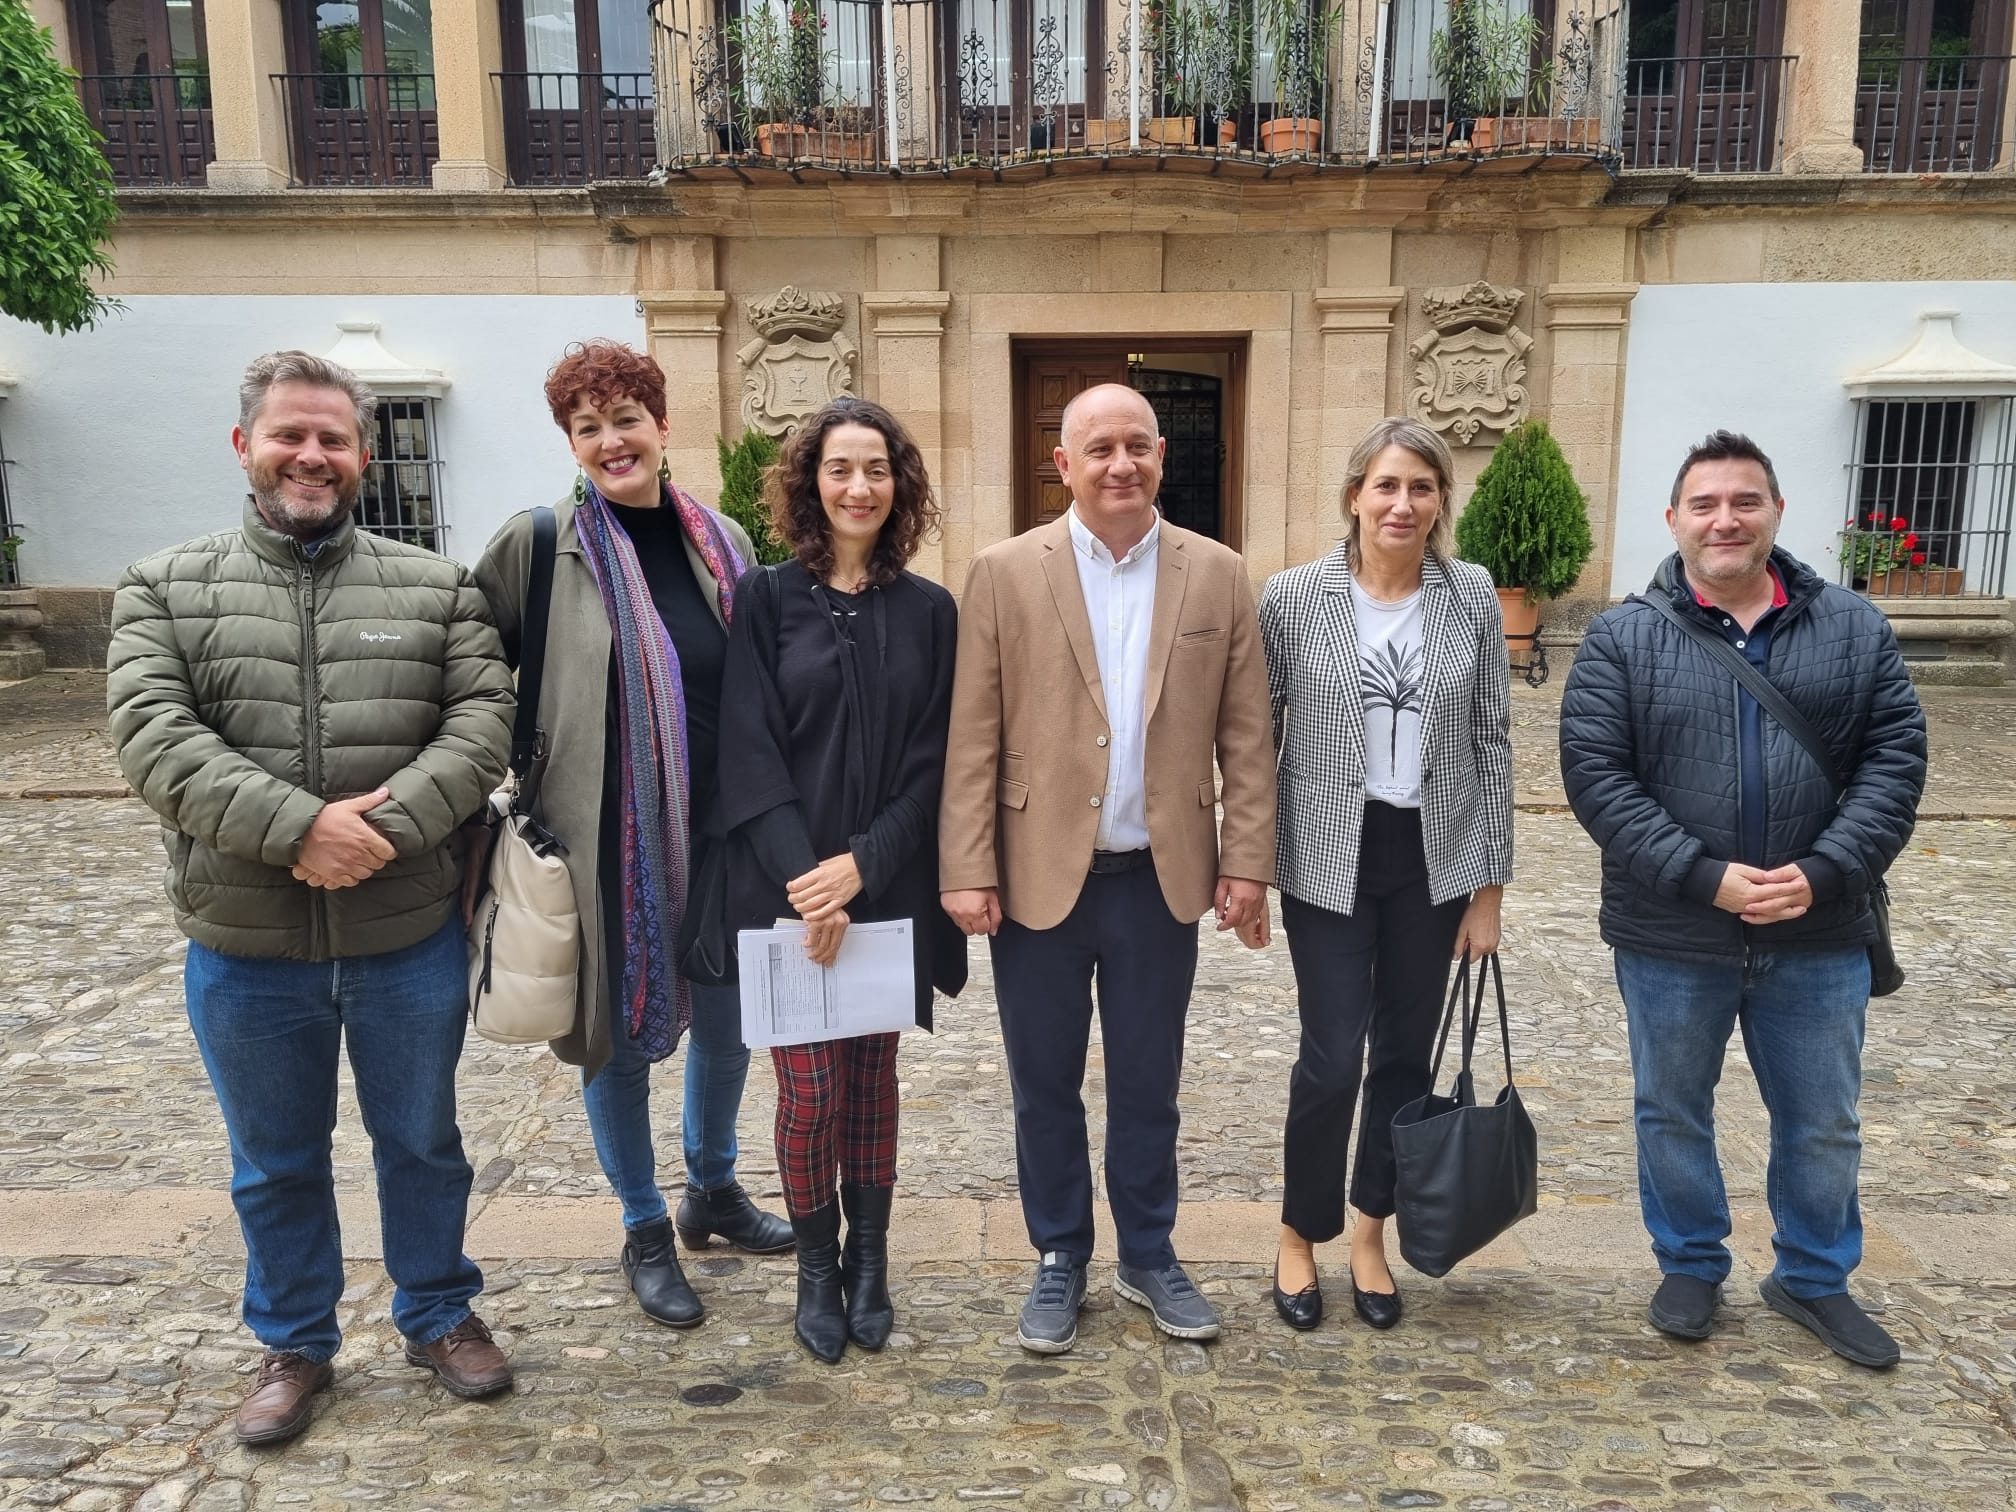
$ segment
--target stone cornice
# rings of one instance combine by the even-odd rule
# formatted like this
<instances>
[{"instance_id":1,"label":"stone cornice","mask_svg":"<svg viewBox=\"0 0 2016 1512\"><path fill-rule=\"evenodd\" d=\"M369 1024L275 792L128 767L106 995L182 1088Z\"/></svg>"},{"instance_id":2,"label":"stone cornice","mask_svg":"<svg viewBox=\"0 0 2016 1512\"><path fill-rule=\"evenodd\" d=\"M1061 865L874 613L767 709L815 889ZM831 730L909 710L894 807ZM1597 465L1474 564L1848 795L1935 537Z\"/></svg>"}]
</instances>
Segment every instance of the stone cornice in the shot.
<instances>
[{"instance_id":1,"label":"stone cornice","mask_svg":"<svg viewBox=\"0 0 2016 1512\"><path fill-rule=\"evenodd\" d=\"M1628 322L1628 308L1641 286L1636 283L1566 283L1547 286L1541 290L1540 299L1547 312L1544 324L1550 329L1573 328L1623 328Z\"/></svg>"},{"instance_id":2,"label":"stone cornice","mask_svg":"<svg viewBox=\"0 0 2016 1512\"><path fill-rule=\"evenodd\" d=\"M952 302L952 295L943 291L867 291L859 296L863 311L870 319L876 336L903 336L936 337L944 335L944 317Z\"/></svg>"},{"instance_id":3,"label":"stone cornice","mask_svg":"<svg viewBox=\"0 0 2016 1512\"><path fill-rule=\"evenodd\" d=\"M1326 333L1348 333L1355 332L1388 333L1393 329L1395 313L1406 297L1406 288L1395 286L1376 289L1319 288L1314 293L1314 303L1322 315L1321 330Z\"/></svg>"},{"instance_id":4,"label":"stone cornice","mask_svg":"<svg viewBox=\"0 0 2016 1512\"><path fill-rule=\"evenodd\" d=\"M1849 175L1777 174L1701 174L1658 170L1621 172L1604 202L1606 207L1660 211L1782 208L1790 211L1903 210L1927 212L1960 208L1991 210L2016 209L2016 172L1928 175L1874 173Z\"/></svg>"}]
</instances>

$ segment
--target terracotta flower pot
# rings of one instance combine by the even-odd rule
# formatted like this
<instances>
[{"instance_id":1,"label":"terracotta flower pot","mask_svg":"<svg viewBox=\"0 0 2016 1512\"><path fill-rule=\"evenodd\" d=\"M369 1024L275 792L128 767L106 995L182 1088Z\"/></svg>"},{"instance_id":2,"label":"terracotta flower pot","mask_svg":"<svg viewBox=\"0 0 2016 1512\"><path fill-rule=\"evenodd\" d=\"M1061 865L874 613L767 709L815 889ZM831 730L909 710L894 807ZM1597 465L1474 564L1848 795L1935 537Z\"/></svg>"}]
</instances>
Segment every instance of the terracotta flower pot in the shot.
<instances>
[{"instance_id":1,"label":"terracotta flower pot","mask_svg":"<svg viewBox=\"0 0 2016 1512\"><path fill-rule=\"evenodd\" d=\"M1504 624L1504 635L1509 655L1516 664L1524 665L1522 658L1531 655L1535 648L1541 605L1528 599L1525 588L1497 588Z\"/></svg>"},{"instance_id":2,"label":"terracotta flower pot","mask_svg":"<svg viewBox=\"0 0 2016 1512\"><path fill-rule=\"evenodd\" d=\"M1196 141L1196 117L1145 117L1140 120L1139 142L1142 147L1191 145ZM1126 149L1131 141L1127 118L1088 118L1085 123L1085 146Z\"/></svg>"},{"instance_id":3,"label":"terracotta flower pot","mask_svg":"<svg viewBox=\"0 0 2016 1512\"><path fill-rule=\"evenodd\" d=\"M1495 150L1504 151L1592 148L1598 144L1598 123L1594 117L1577 117L1485 116L1473 120L1469 139L1472 149L1479 152Z\"/></svg>"},{"instance_id":4,"label":"terracotta flower pot","mask_svg":"<svg viewBox=\"0 0 2016 1512\"><path fill-rule=\"evenodd\" d=\"M1964 568L1928 567L1921 569L1895 569L1871 574L1866 581L1866 593L1872 597L1933 597L1962 595L1965 591Z\"/></svg>"},{"instance_id":5,"label":"terracotta flower pot","mask_svg":"<svg viewBox=\"0 0 2016 1512\"><path fill-rule=\"evenodd\" d=\"M780 159L794 159L810 156L813 144L813 134L806 126L784 123L763 123L756 127L757 150L760 154Z\"/></svg>"},{"instance_id":6,"label":"terracotta flower pot","mask_svg":"<svg viewBox=\"0 0 2016 1512\"><path fill-rule=\"evenodd\" d=\"M1260 127L1260 144L1263 151L1274 153L1321 151L1322 123L1315 118L1299 117L1281 117L1262 123Z\"/></svg>"}]
</instances>

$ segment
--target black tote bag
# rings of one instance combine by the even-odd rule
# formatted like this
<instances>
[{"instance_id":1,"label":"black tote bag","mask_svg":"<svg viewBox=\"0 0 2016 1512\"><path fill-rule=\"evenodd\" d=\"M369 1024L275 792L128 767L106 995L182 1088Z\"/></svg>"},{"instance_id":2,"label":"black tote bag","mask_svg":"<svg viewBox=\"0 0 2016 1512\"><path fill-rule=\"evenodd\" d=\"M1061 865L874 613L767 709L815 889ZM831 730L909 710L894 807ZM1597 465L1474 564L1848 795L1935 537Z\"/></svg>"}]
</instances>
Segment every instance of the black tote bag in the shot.
<instances>
[{"instance_id":1,"label":"black tote bag","mask_svg":"<svg viewBox=\"0 0 2016 1512\"><path fill-rule=\"evenodd\" d=\"M1474 999L1470 991L1470 961L1466 955L1451 991L1430 1076L1430 1092L1404 1106L1393 1118L1392 1136L1396 1162L1395 1204L1401 1254L1415 1270L1438 1278L1537 1209L1537 1134L1512 1080L1507 1010L1499 964L1495 953L1479 961ZM1494 1101L1480 1106L1475 1098L1472 1059L1484 1007L1486 962L1496 995L1507 1082ZM1433 1091L1460 1001L1463 1013L1462 1064L1449 1097Z\"/></svg>"}]
</instances>

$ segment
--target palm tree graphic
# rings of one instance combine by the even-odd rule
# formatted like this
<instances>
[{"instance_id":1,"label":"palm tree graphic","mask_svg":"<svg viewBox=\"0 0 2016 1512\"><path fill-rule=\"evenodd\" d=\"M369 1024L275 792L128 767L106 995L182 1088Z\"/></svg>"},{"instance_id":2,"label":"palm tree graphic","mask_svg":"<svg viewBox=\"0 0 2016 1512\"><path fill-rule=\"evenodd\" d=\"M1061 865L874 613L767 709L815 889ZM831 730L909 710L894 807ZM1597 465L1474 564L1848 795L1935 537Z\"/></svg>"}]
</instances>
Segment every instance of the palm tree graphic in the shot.
<instances>
[{"instance_id":1,"label":"palm tree graphic","mask_svg":"<svg viewBox=\"0 0 2016 1512\"><path fill-rule=\"evenodd\" d=\"M1403 652L1399 646L1390 642L1375 649L1361 661L1360 676L1361 699L1369 717L1373 709L1389 710L1389 763L1397 759L1398 721L1404 711L1420 715L1421 650L1418 645Z\"/></svg>"}]
</instances>

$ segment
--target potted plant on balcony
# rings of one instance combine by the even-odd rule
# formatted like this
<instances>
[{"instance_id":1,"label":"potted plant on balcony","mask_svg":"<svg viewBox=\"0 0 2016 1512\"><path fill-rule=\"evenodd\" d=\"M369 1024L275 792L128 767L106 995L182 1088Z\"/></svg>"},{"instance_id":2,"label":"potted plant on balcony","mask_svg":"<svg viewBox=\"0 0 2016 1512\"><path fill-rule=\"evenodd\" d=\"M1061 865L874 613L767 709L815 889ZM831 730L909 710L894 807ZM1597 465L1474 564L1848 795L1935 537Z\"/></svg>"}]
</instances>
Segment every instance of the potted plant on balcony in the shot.
<instances>
[{"instance_id":1,"label":"potted plant on balcony","mask_svg":"<svg viewBox=\"0 0 2016 1512\"><path fill-rule=\"evenodd\" d=\"M1513 427L1502 437L1455 526L1458 555L1487 569L1498 589L1508 650L1522 640L1530 653L1535 645L1540 601L1556 597L1574 583L1593 551L1585 497L1559 447L1544 422L1529 420Z\"/></svg>"},{"instance_id":2,"label":"potted plant on balcony","mask_svg":"<svg viewBox=\"0 0 2016 1512\"><path fill-rule=\"evenodd\" d=\"M1157 109L1158 95L1164 108L1181 109L1186 86L1178 80L1181 68L1172 68L1169 60L1176 54L1164 40L1181 31L1193 0L1147 0L1143 7L1141 54L1137 61L1132 49L1124 47L1109 55L1106 73L1109 90L1108 107L1113 113L1105 117L1088 117L1085 123L1085 147L1127 150L1132 139L1127 111L1131 95L1129 67L1141 67L1141 104L1150 111ZM1191 145L1196 139L1196 116L1180 114L1144 115L1139 122L1139 143L1144 148Z\"/></svg>"},{"instance_id":3,"label":"potted plant on balcony","mask_svg":"<svg viewBox=\"0 0 2016 1512\"><path fill-rule=\"evenodd\" d=\"M783 11L763 5L728 20L724 29L739 78L739 88L733 88L734 106L745 141L753 141L759 154L788 161L812 155L820 112L825 108L823 37L827 25L815 0L792 0Z\"/></svg>"},{"instance_id":4,"label":"potted plant on balcony","mask_svg":"<svg viewBox=\"0 0 2016 1512\"><path fill-rule=\"evenodd\" d=\"M1330 41L1342 19L1342 5L1311 4L1309 0L1256 0L1256 47L1272 53L1275 83L1275 116L1259 126L1260 149L1272 153L1321 151L1323 123L1321 117L1327 86Z\"/></svg>"},{"instance_id":5,"label":"potted plant on balcony","mask_svg":"<svg viewBox=\"0 0 2016 1512\"><path fill-rule=\"evenodd\" d=\"M1194 139L1209 148L1237 145L1237 114L1251 98L1253 37L1250 7L1239 0L1164 0L1147 11L1161 97L1186 142L1193 139L1184 121L1193 119L1199 124Z\"/></svg>"},{"instance_id":6,"label":"potted plant on balcony","mask_svg":"<svg viewBox=\"0 0 2016 1512\"><path fill-rule=\"evenodd\" d=\"M1885 517L1879 512L1850 520L1842 533L1842 558L1849 571L1852 584L1872 597L1908 596L1917 597L1957 596L1964 592L1964 570L1932 562L1925 544L1904 516Z\"/></svg>"},{"instance_id":7,"label":"potted plant on balcony","mask_svg":"<svg viewBox=\"0 0 2016 1512\"><path fill-rule=\"evenodd\" d=\"M1448 123L1445 142L1465 141L1478 152L1594 145L1598 123L1594 118L1551 115L1555 81L1545 29L1530 11L1495 4L1490 0L1450 0L1447 26L1430 34L1430 65L1443 82Z\"/></svg>"}]
</instances>

